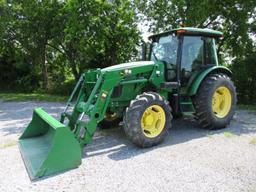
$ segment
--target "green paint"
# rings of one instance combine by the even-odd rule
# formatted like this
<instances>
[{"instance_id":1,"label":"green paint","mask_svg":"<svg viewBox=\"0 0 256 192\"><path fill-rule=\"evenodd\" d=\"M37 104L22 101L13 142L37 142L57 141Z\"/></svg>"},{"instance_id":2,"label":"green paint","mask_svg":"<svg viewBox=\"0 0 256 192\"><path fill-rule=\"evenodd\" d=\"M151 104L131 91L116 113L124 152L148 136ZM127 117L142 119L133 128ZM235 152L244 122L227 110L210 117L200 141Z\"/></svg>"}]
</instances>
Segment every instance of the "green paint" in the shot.
<instances>
[{"instance_id":1,"label":"green paint","mask_svg":"<svg viewBox=\"0 0 256 192\"><path fill-rule=\"evenodd\" d=\"M188 34L189 33L193 33L203 35L212 35L217 37L221 37L223 34L222 32L215 30L204 28L199 28L187 27L183 27L181 28L173 29L172 31L182 30L186 30Z\"/></svg>"},{"instance_id":2,"label":"green paint","mask_svg":"<svg viewBox=\"0 0 256 192\"><path fill-rule=\"evenodd\" d=\"M74 96L77 95L75 104L70 115L66 110L61 115L60 121L56 120L40 108L35 108L32 120L22 135L19 140L19 147L29 174L32 180L43 176L52 174L79 166L81 162L81 149L92 140L94 134L99 123L104 119L106 111L110 112L117 113L118 117L123 117L126 109L130 104L131 101L135 99L137 95L141 94L146 91L154 91L158 93L167 100L170 100L170 95L178 92L176 87L177 83L171 84L165 83L165 64L160 61L142 61L138 62L125 63L101 69L89 70L83 74L75 87L73 92L68 100L66 109L72 104L71 101L74 100ZM204 78L210 73L226 73L230 75L231 73L226 67L217 66L205 66L199 70L195 71L187 85L182 85L182 97L187 98L180 101L181 108L184 108L183 114L192 116L195 110L190 96L194 95ZM215 37L223 35L219 32L207 29L181 28L186 30L185 36L188 33L207 35L211 37ZM67 125L63 124L67 121Z\"/></svg>"},{"instance_id":3,"label":"green paint","mask_svg":"<svg viewBox=\"0 0 256 192\"><path fill-rule=\"evenodd\" d=\"M149 39L153 38L157 36L160 36L168 34L177 32L179 30L185 30L184 34L189 34L206 36L210 36L218 38L218 37L222 37L223 35L223 33L219 31L210 29L202 28L185 27L180 27L182 28L173 29L169 31L162 33L150 36Z\"/></svg>"},{"instance_id":4,"label":"green paint","mask_svg":"<svg viewBox=\"0 0 256 192\"><path fill-rule=\"evenodd\" d=\"M215 66L211 67L198 73L198 75L197 75L192 83L188 85L188 95L192 96L195 95L201 83L204 79L205 77L211 73L224 73L229 75L229 77L232 73L229 69L223 66Z\"/></svg>"},{"instance_id":5,"label":"green paint","mask_svg":"<svg viewBox=\"0 0 256 192\"><path fill-rule=\"evenodd\" d=\"M140 67L145 66L154 66L154 62L152 61L138 61L140 62L135 62L125 63L121 64L108 67L105 68L101 70L102 72L111 71L118 71L127 69L132 68Z\"/></svg>"},{"instance_id":6,"label":"green paint","mask_svg":"<svg viewBox=\"0 0 256 192\"><path fill-rule=\"evenodd\" d=\"M77 167L81 164L81 150L80 146L70 129L55 119L40 108L36 108L34 111L32 120L24 132L19 139L19 147L28 172L31 180L44 176L59 172L68 169L72 168Z\"/></svg>"},{"instance_id":7,"label":"green paint","mask_svg":"<svg viewBox=\"0 0 256 192\"><path fill-rule=\"evenodd\" d=\"M72 95L75 95L76 92L79 92L73 112L70 114L63 113L61 117L61 122L55 119L40 108L36 108L34 111L32 120L22 135L19 140L19 145L21 153L31 179L35 179L44 176L52 174L72 168L78 167L81 162L81 147L90 142L96 130L97 125L104 117L108 105L116 100L111 98L114 87L121 85L130 88L124 91L126 94L122 94L118 99L118 103L124 108L130 103L126 102L134 99L141 91L141 89L135 89L141 84L147 84L150 75L156 66L151 62L148 64L139 62L133 64L130 72L126 74L124 70L128 67L123 67L120 64L118 67L106 68L102 70L90 70L82 75L82 79ZM88 121L78 120L82 113L90 119ZM67 126L61 123L66 119L70 119ZM138 75L143 74L145 75L138 79ZM68 100L69 105L72 99L72 96ZM125 106L121 104L125 102Z\"/></svg>"}]
</instances>

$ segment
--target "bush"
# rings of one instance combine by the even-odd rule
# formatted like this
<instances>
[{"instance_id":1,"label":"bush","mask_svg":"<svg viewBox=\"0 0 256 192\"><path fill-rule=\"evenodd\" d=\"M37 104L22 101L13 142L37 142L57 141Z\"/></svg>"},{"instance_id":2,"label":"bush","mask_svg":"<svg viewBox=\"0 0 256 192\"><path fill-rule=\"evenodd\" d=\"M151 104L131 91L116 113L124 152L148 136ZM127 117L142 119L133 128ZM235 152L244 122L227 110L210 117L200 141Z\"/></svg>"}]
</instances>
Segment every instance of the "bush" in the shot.
<instances>
[{"instance_id":1,"label":"bush","mask_svg":"<svg viewBox=\"0 0 256 192\"><path fill-rule=\"evenodd\" d=\"M236 58L231 68L233 72L233 80L236 86L238 95L238 99L239 103L246 104L255 104L256 102L256 54L256 50L250 50L244 57Z\"/></svg>"},{"instance_id":2,"label":"bush","mask_svg":"<svg viewBox=\"0 0 256 192\"><path fill-rule=\"evenodd\" d=\"M71 79L69 80L68 80L61 82L56 83L51 85L48 91L47 92L47 93L61 95L67 95L67 96L71 94L76 84L77 83L75 79Z\"/></svg>"}]
</instances>

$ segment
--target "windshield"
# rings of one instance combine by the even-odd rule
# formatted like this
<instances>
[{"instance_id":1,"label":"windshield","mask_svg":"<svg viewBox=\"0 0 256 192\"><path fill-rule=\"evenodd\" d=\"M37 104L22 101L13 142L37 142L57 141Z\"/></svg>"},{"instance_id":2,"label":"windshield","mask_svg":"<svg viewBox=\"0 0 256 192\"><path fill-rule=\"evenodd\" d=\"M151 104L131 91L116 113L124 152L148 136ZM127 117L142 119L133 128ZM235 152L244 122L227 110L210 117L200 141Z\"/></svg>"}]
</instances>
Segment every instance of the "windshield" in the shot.
<instances>
[{"instance_id":1,"label":"windshield","mask_svg":"<svg viewBox=\"0 0 256 192\"><path fill-rule=\"evenodd\" d=\"M159 60L164 61L171 64L176 64L177 53L178 49L178 41L177 37L173 35L168 35L170 36L164 36L159 38L158 41L153 42L151 56L151 60L156 61L154 60Z\"/></svg>"}]
</instances>

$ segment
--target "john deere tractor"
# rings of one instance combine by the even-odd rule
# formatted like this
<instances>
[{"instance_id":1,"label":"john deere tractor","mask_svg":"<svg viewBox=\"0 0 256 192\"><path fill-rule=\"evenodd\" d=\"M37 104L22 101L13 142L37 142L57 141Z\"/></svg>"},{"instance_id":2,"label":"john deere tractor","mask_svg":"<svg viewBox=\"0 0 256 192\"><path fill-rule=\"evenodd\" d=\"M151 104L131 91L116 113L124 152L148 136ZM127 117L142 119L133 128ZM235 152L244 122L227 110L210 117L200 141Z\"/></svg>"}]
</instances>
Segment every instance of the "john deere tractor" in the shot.
<instances>
[{"instance_id":1,"label":"john deere tractor","mask_svg":"<svg viewBox=\"0 0 256 192\"><path fill-rule=\"evenodd\" d=\"M35 179L44 176L77 167L81 164L82 148L91 141L98 126L105 128L116 125L123 121L123 127L128 139L138 147L149 147L157 145L163 141L171 124L172 116L190 115L194 116L202 127L208 129L216 129L223 128L229 124L234 114L236 103L236 93L235 88L230 78L231 72L228 68L219 65L217 55L215 41L222 36L221 32L209 29L189 28L179 28L148 37L151 42L145 61L125 63L101 69L89 70L82 74L69 99L66 107L59 120L54 119L41 108L34 108L32 120L19 139L19 145L22 156L31 179Z\"/></svg>"}]
</instances>

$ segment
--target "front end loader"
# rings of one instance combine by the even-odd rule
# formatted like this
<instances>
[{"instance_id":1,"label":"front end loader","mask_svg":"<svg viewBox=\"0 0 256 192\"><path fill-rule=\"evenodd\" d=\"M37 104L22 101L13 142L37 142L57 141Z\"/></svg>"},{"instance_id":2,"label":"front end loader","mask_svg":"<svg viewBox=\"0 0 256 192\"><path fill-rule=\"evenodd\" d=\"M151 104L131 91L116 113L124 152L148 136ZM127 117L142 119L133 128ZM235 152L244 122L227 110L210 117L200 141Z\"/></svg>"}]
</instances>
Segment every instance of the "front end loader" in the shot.
<instances>
[{"instance_id":1,"label":"front end loader","mask_svg":"<svg viewBox=\"0 0 256 192\"><path fill-rule=\"evenodd\" d=\"M210 129L222 128L228 125L233 116L236 103L236 95L235 88L230 79L231 73L227 68L219 65L216 52L215 40L222 36L221 32L208 29L186 28L181 28L150 36L151 44L145 61L125 63L101 69L89 70L82 75L76 85L59 120L55 119L40 108L34 108L33 118L19 139L19 147L31 180L77 167L81 164L82 148L92 140L97 127L105 128L119 124L123 120L124 131L130 141L140 147L149 147L162 143L171 125L172 116L189 115L195 116L202 127Z\"/></svg>"}]
</instances>

